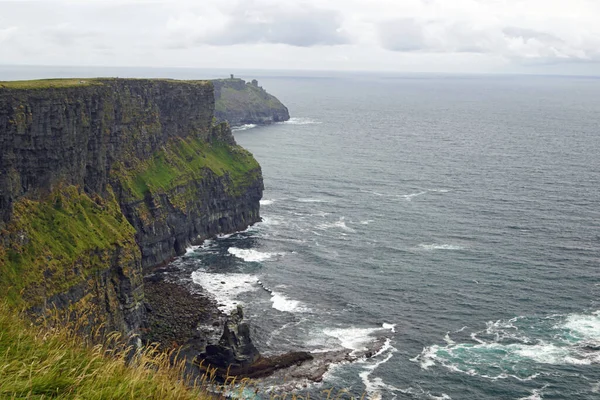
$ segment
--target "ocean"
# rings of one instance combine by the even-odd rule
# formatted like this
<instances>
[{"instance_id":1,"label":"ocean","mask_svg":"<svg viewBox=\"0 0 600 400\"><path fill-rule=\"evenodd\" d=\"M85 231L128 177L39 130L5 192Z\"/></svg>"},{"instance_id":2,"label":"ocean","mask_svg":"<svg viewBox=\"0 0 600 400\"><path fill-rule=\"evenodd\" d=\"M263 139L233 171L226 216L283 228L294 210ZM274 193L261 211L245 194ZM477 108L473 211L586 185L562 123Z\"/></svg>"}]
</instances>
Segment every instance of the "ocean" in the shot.
<instances>
[{"instance_id":1,"label":"ocean","mask_svg":"<svg viewBox=\"0 0 600 400\"><path fill-rule=\"evenodd\" d=\"M372 358L332 366L323 380L300 391L318 399L329 388L372 399L600 399L600 207L600 79L579 77L356 74L318 73L260 72L239 76L248 80L257 76L261 85L289 107L292 120L264 127L245 126L235 130L236 141L253 153L263 168L265 191L261 206L262 222L243 232L218 238L192 248L174 263L189 271L189 277L218 301L225 312L243 303L256 346L267 355L292 350L323 351L342 348L358 351L381 339L386 343ZM204 70L128 70L118 76L215 77ZM57 76L57 70L33 73L0 68L0 78ZM107 75L86 70L62 69L69 76Z\"/></svg>"}]
</instances>

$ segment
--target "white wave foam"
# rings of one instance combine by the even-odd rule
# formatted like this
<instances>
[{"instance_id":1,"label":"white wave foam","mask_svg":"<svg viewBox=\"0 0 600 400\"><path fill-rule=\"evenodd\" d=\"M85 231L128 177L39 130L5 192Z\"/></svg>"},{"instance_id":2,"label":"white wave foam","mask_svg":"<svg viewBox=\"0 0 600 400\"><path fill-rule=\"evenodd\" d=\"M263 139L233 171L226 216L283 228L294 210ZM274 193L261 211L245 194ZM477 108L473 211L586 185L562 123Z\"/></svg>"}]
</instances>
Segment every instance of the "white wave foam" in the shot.
<instances>
[{"instance_id":1,"label":"white wave foam","mask_svg":"<svg viewBox=\"0 0 600 400\"><path fill-rule=\"evenodd\" d=\"M367 351L367 344L373 343L377 339L371 335L379 330L379 328L358 328L352 327L350 328L340 328L324 329L323 333L328 336L338 339L342 346L347 349L355 351Z\"/></svg>"},{"instance_id":2,"label":"white wave foam","mask_svg":"<svg viewBox=\"0 0 600 400\"><path fill-rule=\"evenodd\" d=\"M193 282L201 286L218 304L218 308L225 313L229 313L235 309L237 305L242 303L235 298L242 293L258 290L257 281L257 277L249 274L231 274L211 273L201 270L199 270L192 273L192 278Z\"/></svg>"},{"instance_id":3,"label":"white wave foam","mask_svg":"<svg viewBox=\"0 0 600 400\"><path fill-rule=\"evenodd\" d=\"M425 250L431 251L432 250L464 250L464 247L456 245L448 244L420 244L419 247Z\"/></svg>"},{"instance_id":4,"label":"white wave foam","mask_svg":"<svg viewBox=\"0 0 600 400\"><path fill-rule=\"evenodd\" d=\"M600 311L596 311L590 315L578 314L572 314L568 316L563 324L558 326L560 328L566 329L570 331L572 335L579 339L600 342Z\"/></svg>"},{"instance_id":5,"label":"white wave foam","mask_svg":"<svg viewBox=\"0 0 600 400\"><path fill-rule=\"evenodd\" d=\"M388 329L393 333L395 333L397 331L395 330L396 324L383 323L382 326L383 329Z\"/></svg>"},{"instance_id":6,"label":"white wave foam","mask_svg":"<svg viewBox=\"0 0 600 400\"><path fill-rule=\"evenodd\" d=\"M259 202L261 206L272 205L274 202L274 200L268 199L262 199L264 200L260 200Z\"/></svg>"},{"instance_id":7,"label":"white wave foam","mask_svg":"<svg viewBox=\"0 0 600 400\"><path fill-rule=\"evenodd\" d=\"M353 228L348 227L345 222L345 218L341 217L338 221L334 222L325 223L317 225L316 228L323 230L329 229L332 228L336 228L349 232L353 233L356 232Z\"/></svg>"},{"instance_id":8,"label":"white wave foam","mask_svg":"<svg viewBox=\"0 0 600 400\"><path fill-rule=\"evenodd\" d=\"M277 218L273 217L262 217L262 221L257 224L259 224L265 226L272 226L279 225L281 224L281 220Z\"/></svg>"},{"instance_id":9,"label":"white wave foam","mask_svg":"<svg viewBox=\"0 0 600 400\"><path fill-rule=\"evenodd\" d=\"M245 125L238 126L231 128L232 132L248 130L254 128L258 125L254 124L243 124Z\"/></svg>"},{"instance_id":10,"label":"white wave foam","mask_svg":"<svg viewBox=\"0 0 600 400\"><path fill-rule=\"evenodd\" d=\"M194 253L199 249L203 247L199 245L194 245L196 246L191 246L187 248L186 247L186 251L185 256L188 256Z\"/></svg>"},{"instance_id":11,"label":"white wave foam","mask_svg":"<svg viewBox=\"0 0 600 400\"><path fill-rule=\"evenodd\" d=\"M387 339L383 346L377 353L371 357L374 358L384 355L386 356L372 364L364 366L364 371L358 374L365 387L370 399L382 398L382 390L395 391L401 391L401 389L385 383L380 377L376 377L370 380L370 375L381 365L389 361L393 356L397 349L391 345L391 340Z\"/></svg>"},{"instance_id":12,"label":"white wave foam","mask_svg":"<svg viewBox=\"0 0 600 400\"><path fill-rule=\"evenodd\" d=\"M422 192L407 194L409 195L401 195L401 197L404 197L406 201L412 201L413 198L419 196L420 196L427 193L427 191L422 191Z\"/></svg>"},{"instance_id":13,"label":"white wave foam","mask_svg":"<svg viewBox=\"0 0 600 400\"><path fill-rule=\"evenodd\" d=\"M272 291L271 294L272 295L271 300L273 308L283 312L305 312L309 310L302 306L300 302L296 300L289 299L284 295L280 293Z\"/></svg>"},{"instance_id":14,"label":"white wave foam","mask_svg":"<svg viewBox=\"0 0 600 400\"><path fill-rule=\"evenodd\" d=\"M530 395L525 397L520 398L517 400L542 400L543 398L542 394L543 390L548 386L547 384L542 387L543 388L535 389L534 389Z\"/></svg>"},{"instance_id":15,"label":"white wave foam","mask_svg":"<svg viewBox=\"0 0 600 400\"><path fill-rule=\"evenodd\" d=\"M359 222L361 223L359 224L366 225L367 225L375 221L371 220L363 220Z\"/></svg>"},{"instance_id":16,"label":"white wave foam","mask_svg":"<svg viewBox=\"0 0 600 400\"><path fill-rule=\"evenodd\" d=\"M303 203L327 203L328 201L323 199L309 198L299 198L295 201Z\"/></svg>"},{"instance_id":17,"label":"white wave foam","mask_svg":"<svg viewBox=\"0 0 600 400\"><path fill-rule=\"evenodd\" d=\"M302 117L293 117L288 120L289 121L278 122L278 124L295 125L306 125L317 124L321 124L321 122L314 120L310 118Z\"/></svg>"},{"instance_id":18,"label":"white wave foam","mask_svg":"<svg viewBox=\"0 0 600 400\"><path fill-rule=\"evenodd\" d=\"M275 256L282 256L286 253L260 252L256 250L252 249L242 249L234 247L228 248L228 252L236 257L240 258L247 262L260 262L268 260Z\"/></svg>"}]
</instances>

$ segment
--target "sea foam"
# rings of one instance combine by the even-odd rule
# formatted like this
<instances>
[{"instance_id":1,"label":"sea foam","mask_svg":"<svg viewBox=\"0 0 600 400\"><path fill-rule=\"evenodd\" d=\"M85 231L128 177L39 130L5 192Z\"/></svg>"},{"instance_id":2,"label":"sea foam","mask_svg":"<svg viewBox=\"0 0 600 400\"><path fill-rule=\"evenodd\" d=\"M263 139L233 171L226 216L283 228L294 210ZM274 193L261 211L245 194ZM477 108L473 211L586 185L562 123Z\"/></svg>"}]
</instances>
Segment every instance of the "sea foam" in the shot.
<instances>
[{"instance_id":1,"label":"sea foam","mask_svg":"<svg viewBox=\"0 0 600 400\"><path fill-rule=\"evenodd\" d=\"M302 117L293 117L286 121L276 123L278 124L291 125L305 125L320 124L321 122L314 120L310 118Z\"/></svg>"},{"instance_id":2,"label":"sea foam","mask_svg":"<svg viewBox=\"0 0 600 400\"><path fill-rule=\"evenodd\" d=\"M218 304L218 309L228 314L235 309L238 304L243 304L236 298L242 293L258 290L257 277L249 274L232 274L210 273L199 269L191 274L193 282L201 286Z\"/></svg>"},{"instance_id":3,"label":"sea foam","mask_svg":"<svg viewBox=\"0 0 600 400\"><path fill-rule=\"evenodd\" d=\"M253 249L242 249L234 247L227 248L229 253L247 262L260 262L268 260L276 256L282 256L286 253L261 252Z\"/></svg>"},{"instance_id":4,"label":"sea foam","mask_svg":"<svg viewBox=\"0 0 600 400\"><path fill-rule=\"evenodd\" d=\"M231 128L232 132L241 131L243 131L254 128L258 125L255 124L246 124L239 126Z\"/></svg>"}]
</instances>

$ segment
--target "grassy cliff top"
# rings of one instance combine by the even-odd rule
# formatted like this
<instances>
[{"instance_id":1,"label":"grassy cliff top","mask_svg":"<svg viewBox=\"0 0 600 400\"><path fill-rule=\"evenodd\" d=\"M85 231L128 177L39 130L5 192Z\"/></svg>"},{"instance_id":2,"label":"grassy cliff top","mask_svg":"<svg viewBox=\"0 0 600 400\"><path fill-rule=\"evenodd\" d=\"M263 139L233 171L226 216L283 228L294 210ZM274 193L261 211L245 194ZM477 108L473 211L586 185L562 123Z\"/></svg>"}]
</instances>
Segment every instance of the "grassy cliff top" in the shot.
<instances>
[{"instance_id":1,"label":"grassy cliff top","mask_svg":"<svg viewBox=\"0 0 600 400\"><path fill-rule=\"evenodd\" d=\"M0 88L15 89L40 89L61 88L80 87L84 86L101 85L112 82L121 81L136 81L140 82L144 81L151 82L163 82L178 83L198 85L209 85L211 81L203 80L178 80L163 78L148 79L134 78L66 78L62 79L51 79L29 80L5 81L0 81Z\"/></svg>"}]
</instances>

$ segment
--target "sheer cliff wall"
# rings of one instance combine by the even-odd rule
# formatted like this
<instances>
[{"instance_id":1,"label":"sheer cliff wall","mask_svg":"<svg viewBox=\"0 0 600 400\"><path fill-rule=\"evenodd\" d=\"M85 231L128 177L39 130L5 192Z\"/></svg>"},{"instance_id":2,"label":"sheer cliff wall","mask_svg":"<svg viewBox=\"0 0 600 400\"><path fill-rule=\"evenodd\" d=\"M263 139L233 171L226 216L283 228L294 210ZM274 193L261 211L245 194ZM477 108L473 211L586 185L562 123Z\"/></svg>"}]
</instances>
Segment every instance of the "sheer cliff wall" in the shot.
<instances>
[{"instance_id":1,"label":"sheer cliff wall","mask_svg":"<svg viewBox=\"0 0 600 400\"><path fill-rule=\"evenodd\" d=\"M193 81L109 79L0 82L0 288L11 303L39 310L55 307L86 312L109 328L131 333L138 330L145 314L142 270L164 263L182 252L188 244L216 234L240 230L259 220L259 202L263 188L260 167L250 153L236 145L227 123L214 125L214 87L209 81Z\"/></svg>"}]
</instances>

